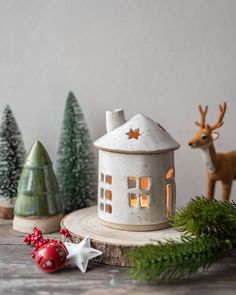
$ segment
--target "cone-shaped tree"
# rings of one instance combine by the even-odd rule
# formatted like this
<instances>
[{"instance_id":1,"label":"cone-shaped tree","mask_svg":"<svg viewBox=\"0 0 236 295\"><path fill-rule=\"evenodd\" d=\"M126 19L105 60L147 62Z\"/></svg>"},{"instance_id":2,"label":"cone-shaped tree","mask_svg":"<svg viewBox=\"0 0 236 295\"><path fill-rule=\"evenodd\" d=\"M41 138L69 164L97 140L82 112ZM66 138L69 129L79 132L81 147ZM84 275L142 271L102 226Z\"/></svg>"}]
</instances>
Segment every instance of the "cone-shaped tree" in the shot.
<instances>
[{"instance_id":1,"label":"cone-shaped tree","mask_svg":"<svg viewBox=\"0 0 236 295\"><path fill-rule=\"evenodd\" d=\"M49 156L43 145L38 141L36 141L31 150L25 161L18 187L18 193L15 206L15 216L49 216L58 214L62 212L62 206L57 182L52 166Z\"/></svg>"},{"instance_id":2,"label":"cone-shaped tree","mask_svg":"<svg viewBox=\"0 0 236 295\"><path fill-rule=\"evenodd\" d=\"M58 153L57 174L60 191L64 205L65 212L69 212L89 205L89 201L95 198L96 194L96 177L94 165L94 158L91 149L91 140L88 128L82 111L73 93L71 91L67 98L64 114L64 117Z\"/></svg>"},{"instance_id":3,"label":"cone-shaped tree","mask_svg":"<svg viewBox=\"0 0 236 295\"><path fill-rule=\"evenodd\" d=\"M4 110L3 115L2 122L0 128L0 196L10 200L15 198L17 195L17 188L23 164L25 157L25 151L23 142L20 131L17 124L13 114L9 106L6 106Z\"/></svg>"}]
</instances>

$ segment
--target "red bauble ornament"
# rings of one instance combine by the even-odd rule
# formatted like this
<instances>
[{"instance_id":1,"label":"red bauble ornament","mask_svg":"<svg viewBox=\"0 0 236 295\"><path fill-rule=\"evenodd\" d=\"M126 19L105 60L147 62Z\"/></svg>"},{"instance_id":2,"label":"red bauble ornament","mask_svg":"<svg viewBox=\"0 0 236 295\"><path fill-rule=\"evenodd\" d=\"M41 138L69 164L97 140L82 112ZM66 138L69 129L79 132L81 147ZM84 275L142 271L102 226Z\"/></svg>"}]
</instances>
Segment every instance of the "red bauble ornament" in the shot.
<instances>
[{"instance_id":1,"label":"red bauble ornament","mask_svg":"<svg viewBox=\"0 0 236 295\"><path fill-rule=\"evenodd\" d=\"M60 242L55 240L51 240L44 244L36 250L35 255L35 262L39 269L43 271L44 272L55 272L63 267L66 262L66 258L68 254L68 253L64 245Z\"/></svg>"}]
</instances>

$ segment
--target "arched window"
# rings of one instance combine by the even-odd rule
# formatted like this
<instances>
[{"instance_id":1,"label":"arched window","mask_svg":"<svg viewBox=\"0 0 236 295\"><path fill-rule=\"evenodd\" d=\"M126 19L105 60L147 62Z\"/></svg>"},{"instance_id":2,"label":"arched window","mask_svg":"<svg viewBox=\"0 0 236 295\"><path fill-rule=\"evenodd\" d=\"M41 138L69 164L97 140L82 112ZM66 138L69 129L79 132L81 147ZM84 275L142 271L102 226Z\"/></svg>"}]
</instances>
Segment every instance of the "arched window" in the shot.
<instances>
[{"instance_id":1,"label":"arched window","mask_svg":"<svg viewBox=\"0 0 236 295\"><path fill-rule=\"evenodd\" d=\"M172 168L168 170L166 174L166 179L170 179L174 177L175 175L174 168Z\"/></svg>"},{"instance_id":2,"label":"arched window","mask_svg":"<svg viewBox=\"0 0 236 295\"><path fill-rule=\"evenodd\" d=\"M173 215L174 211L175 199L174 201L175 187L175 178L174 180L175 173L174 168L172 168L168 170L166 174L166 216L170 216Z\"/></svg>"}]
</instances>

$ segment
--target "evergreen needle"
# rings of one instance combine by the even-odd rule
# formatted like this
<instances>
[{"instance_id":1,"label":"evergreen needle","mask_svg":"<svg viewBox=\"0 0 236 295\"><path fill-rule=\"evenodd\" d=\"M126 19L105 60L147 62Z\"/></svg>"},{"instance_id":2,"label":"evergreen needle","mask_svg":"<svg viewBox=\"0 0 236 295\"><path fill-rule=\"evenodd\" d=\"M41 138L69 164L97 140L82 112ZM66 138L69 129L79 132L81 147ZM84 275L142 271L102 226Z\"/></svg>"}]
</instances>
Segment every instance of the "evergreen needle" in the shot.
<instances>
[{"instance_id":1,"label":"evergreen needle","mask_svg":"<svg viewBox=\"0 0 236 295\"><path fill-rule=\"evenodd\" d=\"M210 201L202 197L197 197L196 199L192 199L184 208L177 210L176 215L170 218L171 224L179 230L183 232L180 241L168 240L165 242L157 242L157 244L147 245L135 248L127 254L133 266L131 273L132 278L139 282L162 281L167 281L187 278L197 272L200 268L207 269L213 263L221 259L225 256L230 253L236 242L236 205L234 201L224 202L214 200Z\"/></svg>"}]
</instances>

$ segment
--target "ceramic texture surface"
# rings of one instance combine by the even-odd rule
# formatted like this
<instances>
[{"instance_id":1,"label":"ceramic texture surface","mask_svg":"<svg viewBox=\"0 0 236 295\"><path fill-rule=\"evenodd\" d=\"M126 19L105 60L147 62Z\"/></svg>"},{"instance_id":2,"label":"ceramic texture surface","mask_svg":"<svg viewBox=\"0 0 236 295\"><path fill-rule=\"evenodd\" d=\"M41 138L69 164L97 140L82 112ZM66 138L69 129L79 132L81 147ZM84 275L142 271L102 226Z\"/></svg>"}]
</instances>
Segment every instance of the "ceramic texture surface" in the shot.
<instances>
[{"instance_id":1,"label":"ceramic texture surface","mask_svg":"<svg viewBox=\"0 0 236 295\"><path fill-rule=\"evenodd\" d=\"M173 152L158 154L147 154L135 155L112 153L101 150L99 152L99 198L98 215L100 219L110 222L119 224L142 225L152 225L167 222L166 211L166 182L165 177L168 170L174 166ZM136 206L130 206L130 195L132 193L140 195L149 195L149 206L142 208L140 202L140 196ZM140 187L140 177L148 177L150 180L150 188L143 190ZM135 177L138 183L136 188L128 188L128 177ZM108 213L100 209L100 202L104 202L105 208L106 204L112 205L112 213ZM107 176L112 176L112 184L107 183L101 179L101 175ZM106 189L112 192L112 200L106 199Z\"/></svg>"},{"instance_id":2,"label":"ceramic texture surface","mask_svg":"<svg viewBox=\"0 0 236 295\"><path fill-rule=\"evenodd\" d=\"M95 141L95 146L99 148L116 152L139 153L156 153L165 151L170 150L178 149L180 146L162 126L156 122L147 117L142 114L137 114L121 126L116 128L102 137ZM139 132L138 139L133 138L128 140L128 132L138 130ZM110 126L112 124L110 120L107 121L107 126Z\"/></svg>"},{"instance_id":3,"label":"ceramic texture surface","mask_svg":"<svg viewBox=\"0 0 236 295\"><path fill-rule=\"evenodd\" d=\"M18 187L18 194L16 199L15 210L15 215L20 216L50 216L58 214L62 212L62 204L59 192L58 185L53 169L51 161L47 152L42 144L38 141L36 141L27 157L23 168Z\"/></svg>"},{"instance_id":4,"label":"ceramic texture surface","mask_svg":"<svg viewBox=\"0 0 236 295\"><path fill-rule=\"evenodd\" d=\"M108 133L94 143L99 149L98 202L98 217L104 224L110 227L131 230L150 230L168 226L168 216L172 214L175 207L176 199L176 193L174 173L174 150L178 148L179 144L172 138L162 126L145 116L140 114L135 116L123 124L124 118L124 113L120 110L115 110L115 114L112 115L110 110L106 115ZM117 127L119 120L121 125Z\"/></svg>"}]
</instances>

